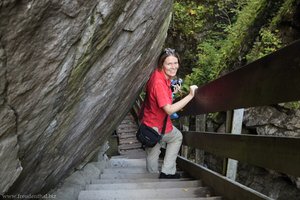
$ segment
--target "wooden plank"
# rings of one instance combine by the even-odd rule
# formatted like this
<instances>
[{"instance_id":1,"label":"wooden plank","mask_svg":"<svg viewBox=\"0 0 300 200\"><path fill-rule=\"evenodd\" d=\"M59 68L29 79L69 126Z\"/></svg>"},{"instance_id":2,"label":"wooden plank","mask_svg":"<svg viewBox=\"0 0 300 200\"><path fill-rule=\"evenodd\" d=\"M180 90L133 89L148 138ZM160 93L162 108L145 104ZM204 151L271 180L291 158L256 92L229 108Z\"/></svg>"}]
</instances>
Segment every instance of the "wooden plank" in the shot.
<instances>
[{"instance_id":1,"label":"wooden plank","mask_svg":"<svg viewBox=\"0 0 300 200\"><path fill-rule=\"evenodd\" d=\"M159 175L158 173L142 173L126 174L120 174L116 173L118 174L101 174L100 180L101 179L131 179L147 178L150 179L148 178L158 179Z\"/></svg>"},{"instance_id":2,"label":"wooden plank","mask_svg":"<svg viewBox=\"0 0 300 200\"><path fill-rule=\"evenodd\" d=\"M210 197L211 195L210 189L206 187L198 187L196 188L184 188L186 189L178 188L170 188L148 189L136 189L138 190L132 189L127 190L125 189L119 190L115 189L109 190L91 190L81 191L78 198L80 200L101 200L108 199L106 200L117 199L125 199L123 198L132 199L139 199L137 200L144 199L148 199L167 198L171 199L173 198L196 197Z\"/></svg>"},{"instance_id":3,"label":"wooden plank","mask_svg":"<svg viewBox=\"0 0 300 200\"><path fill-rule=\"evenodd\" d=\"M111 159L110 160L108 164L108 167L118 167L116 168L122 167L126 168L131 167L145 167L146 165L146 161L145 157L144 159L135 159L119 158L115 158L115 157Z\"/></svg>"},{"instance_id":4,"label":"wooden plank","mask_svg":"<svg viewBox=\"0 0 300 200\"><path fill-rule=\"evenodd\" d=\"M195 121L196 131L201 132L199 131L204 132L205 132L206 126L206 115L204 114L200 115L197 115ZM195 162L198 164L202 164L203 166L204 162L204 157L205 159L204 151L197 148L196 147L195 158Z\"/></svg>"},{"instance_id":5,"label":"wooden plank","mask_svg":"<svg viewBox=\"0 0 300 200\"><path fill-rule=\"evenodd\" d=\"M124 150L133 149L141 148L141 143L134 143L132 144L123 144L118 146L119 150L120 151Z\"/></svg>"},{"instance_id":6,"label":"wooden plank","mask_svg":"<svg viewBox=\"0 0 300 200\"><path fill-rule=\"evenodd\" d=\"M126 129L121 129L119 130L118 128L117 133L120 134L125 133L136 132L137 130L137 128L130 128Z\"/></svg>"},{"instance_id":7,"label":"wooden plank","mask_svg":"<svg viewBox=\"0 0 300 200\"><path fill-rule=\"evenodd\" d=\"M181 116L186 115L198 115L204 113L223 111L239 108L243 108L256 106L267 105L291 101L296 101L300 99L300 60L299 56L300 48L300 40L297 41L275 52L234 71L215 80L207 84L202 86L197 89L194 99L180 113Z\"/></svg>"},{"instance_id":8,"label":"wooden plank","mask_svg":"<svg viewBox=\"0 0 300 200\"><path fill-rule=\"evenodd\" d=\"M137 183L154 182L165 182L169 181L178 182L192 180L191 178L187 178L173 179L161 179L155 178L157 179L149 178L144 178L140 179L95 179L91 180L91 183L94 184L108 184L125 183Z\"/></svg>"},{"instance_id":9,"label":"wooden plank","mask_svg":"<svg viewBox=\"0 0 300 200\"><path fill-rule=\"evenodd\" d=\"M129 133L124 133L118 134L119 139L134 138L136 138L136 132L127 132Z\"/></svg>"},{"instance_id":10,"label":"wooden plank","mask_svg":"<svg viewBox=\"0 0 300 200\"><path fill-rule=\"evenodd\" d=\"M119 126L117 131L121 131L125 129L137 129L137 125L136 124L132 124L128 123L129 124L122 124Z\"/></svg>"},{"instance_id":11,"label":"wooden plank","mask_svg":"<svg viewBox=\"0 0 300 200\"><path fill-rule=\"evenodd\" d=\"M114 168L110 168L104 169L103 175L104 174L125 174L142 173L148 173L147 169L144 167L137 167L125 168L119 167L121 168L112 167Z\"/></svg>"},{"instance_id":12,"label":"wooden plank","mask_svg":"<svg viewBox=\"0 0 300 200\"><path fill-rule=\"evenodd\" d=\"M140 143L139 142L136 138L137 137L131 137L133 138L128 138L120 140L119 141L119 145L128 144Z\"/></svg>"},{"instance_id":13,"label":"wooden plank","mask_svg":"<svg viewBox=\"0 0 300 200\"><path fill-rule=\"evenodd\" d=\"M158 179L159 177L159 173L152 173L147 172L143 173L107 173L101 174L100 179L141 179L139 178L143 179L147 178L148 180L149 178ZM187 174L186 173L181 171L177 171L181 176L183 178L189 178Z\"/></svg>"},{"instance_id":14,"label":"wooden plank","mask_svg":"<svg viewBox=\"0 0 300 200\"><path fill-rule=\"evenodd\" d=\"M183 170L188 171L191 176L195 178L200 179L204 182L203 183L213 188L215 193L224 197L227 199L234 200L270 200L272 199L254 190L236 182L229 179L219 174L200 165L194 163L180 156L178 156L177 161L178 166Z\"/></svg>"},{"instance_id":15,"label":"wooden plank","mask_svg":"<svg viewBox=\"0 0 300 200\"><path fill-rule=\"evenodd\" d=\"M236 134L240 135L242 131L242 125L244 113L244 109L236 109L235 111L234 109L233 116L231 129L231 134ZM227 166L226 177L231 178L229 179L235 180L236 178L237 171L238 165L238 161L233 159L230 159L230 157L227 161Z\"/></svg>"},{"instance_id":16,"label":"wooden plank","mask_svg":"<svg viewBox=\"0 0 300 200\"><path fill-rule=\"evenodd\" d=\"M183 132L183 142L184 144L192 147L199 148L217 155L238 160L242 162L258 166L275 170L281 172L300 177L300 138L290 137L261 136L251 135L236 135L228 134L210 133L188 132Z\"/></svg>"},{"instance_id":17,"label":"wooden plank","mask_svg":"<svg viewBox=\"0 0 300 200\"><path fill-rule=\"evenodd\" d=\"M181 125L182 132L183 131L188 131L189 129L189 118L190 117L186 116L180 119ZM181 155L185 157L186 159L188 156L188 146L182 145L181 148Z\"/></svg>"},{"instance_id":18,"label":"wooden plank","mask_svg":"<svg viewBox=\"0 0 300 200\"><path fill-rule=\"evenodd\" d=\"M122 189L148 189L171 188L175 188L183 187L181 188L192 187L197 187L202 186L202 182L198 180L192 180L190 181L175 181L155 182L148 182L128 183L125 184L123 183L101 184L96 184L88 185L86 189L87 190L96 190L111 189L115 188Z\"/></svg>"},{"instance_id":19,"label":"wooden plank","mask_svg":"<svg viewBox=\"0 0 300 200\"><path fill-rule=\"evenodd\" d=\"M146 154L144 150L140 148L135 148L137 149L126 150L122 150L119 152L122 156L130 159L135 158L135 159L140 158L145 158L146 156Z\"/></svg>"},{"instance_id":20,"label":"wooden plank","mask_svg":"<svg viewBox=\"0 0 300 200\"><path fill-rule=\"evenodd\" d=\"M225 133L230 133L232 129L233 114L233 110L228 110L226 113L225 131ZM226 175L227 172L228 158L223 158L223 162L222 175Z\"/></svg>"}]
</instances>

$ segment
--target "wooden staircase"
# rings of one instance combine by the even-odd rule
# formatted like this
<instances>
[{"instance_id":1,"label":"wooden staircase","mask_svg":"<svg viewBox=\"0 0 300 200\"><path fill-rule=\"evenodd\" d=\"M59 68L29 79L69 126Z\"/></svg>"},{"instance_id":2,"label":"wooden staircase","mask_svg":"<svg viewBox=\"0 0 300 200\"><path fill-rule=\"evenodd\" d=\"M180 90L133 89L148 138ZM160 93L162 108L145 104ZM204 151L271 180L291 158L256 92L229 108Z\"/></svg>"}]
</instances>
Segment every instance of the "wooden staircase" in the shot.
<instances>
[{"instance_id":1,"label":"wooden staircase","mask_svg":"<svg viewBox=\"0 0 300 200\"><path fill-rule=\"evenodd\" d=\"M146 163L145 158L136 158L136 156L129 157L129 155L125 157L116 156L111 158L106 168L100 178L95 180L90 184L86 186L86 190L81 191L77 200L130 200L153 199L160 200L158 199L193 200L197 199L202 200L219 200L223 198L215 195L214 197L209 187L204 187L201 181L184 176L180 179L158 179L159 174L151 174L146 171Z\"/></svg>"},{"instance_id":2,"label":"wooden staircase","mask_svg":"<svg viewBox=\"0 0 300 200\"><path fill-rule=\"evenodd\" d=\"M143 150L141 148L141 144L136 138L136 133L138 129L138 126L134 118L131 113L128 113L121 123L117 128L116 132L118 137L118 153L121 155L125 155L134 153L143 152Z\"/></svg>"},{"instance_id":3,"label":"wooden staircase","mask_svg":"<svg viewBox=\"0 0 300 200\"><path fill-rule=\"evenodd\" d=\"M129 113L118 127L116 131L118 136L118 151L121 156L115 156L110 159L106 168L99 178L95 177L91 184L87 185L85 189L79 193L78 200L135 200L158 199L192 200L196 199L203 200L219 200L223 198L218 196L214 196L210 188L203 186L202 181L193 179L183 172L181 172L183 178L179 179L159 179L159 174L152 174L147 172L146 167L145 152L141 148L141 144L136 139L137 125L132 115ZM160 160L160 167L162 163Z\"/></svg>"}]
</instances>

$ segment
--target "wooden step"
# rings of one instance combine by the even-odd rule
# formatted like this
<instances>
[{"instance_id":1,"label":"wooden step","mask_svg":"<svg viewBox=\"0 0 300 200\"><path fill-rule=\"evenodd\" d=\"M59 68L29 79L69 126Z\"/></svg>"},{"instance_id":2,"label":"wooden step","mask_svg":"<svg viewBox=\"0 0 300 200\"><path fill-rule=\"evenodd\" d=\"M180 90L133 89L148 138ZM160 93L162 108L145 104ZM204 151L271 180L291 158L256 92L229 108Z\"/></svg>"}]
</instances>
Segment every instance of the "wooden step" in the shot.
<instances>
[{"instance_id":1,"label":"wooden step","mask_svg":"<svg viewBox=\"0 0 300 200\"><path fill-rule=\"evenodd\" d=\"M139 129L138 128L132 127L131 128L127 128L125 129L121 128L119 129L118 127L117 132L118 134L122 134L126 133L135 132Z\"/></svg>"},{"instance_id":2,"label":"wooden step","mask_svg":"<svg viewBox=\"0 0 300 200\"><path fill-rule=\"evenodd\" d=\"M147 172L143 173L111 173L107 173L101 174L100 178L103 179L134 179L153 178L158 179L159 175L159 173L152 173ZM176 171L181 175L182 178L189 178L187 174L183 172L180 171Z\"/></svg>"},{"instance_id":3,"label":"wooden step","mask_svg":"<svg viewBox=\"0 0 300 200\"><path fill-rule=\"evenodd\" d=\"M138 167L124 168L120 167L122 168L110 168L104 169L104 173L102 174L125 174L142 173L148 173L145 167Z\"/></svg>"},{"instance_id":4,"label":"wooden step","mask_svg":"<svg viewBox=\"0 0 300 200\"><path fill-rule=\"evenodd\" d=\"M146 168L146 164L145 153L144 151L133 150L131 151L134 151L134 154L130 155L126 155L115 156L111 159L107 165L107 168L118 168L122 167L123 168L138 167L142 167ZM159 160L158 163L159 166L162 166L163 160ZM136 158L136 156L134 155L143 156L142 158Z\"/></svg>"},{"instance_id":5,"label":"wooden step","mask_svg":"<svg viewBox=\"0 0 300 200\"><path fill-rule=\"evenodd\" d=\"M113 158L111 159L110 159L109 163L109 167L140 167L144 166L145 168L146 164L146 160L145 158L143 159L136 159L120 158Z\"/></svg>"},{"instance_id":6,"label":"wooden step","mask_svg":"<svg viewBox=\"0 0 300 200\"><path fill-rule=\"evenodd\" d=\"M223 200L223 198L219 196L216 196L212 197L198 197L182 198L171 198L173 199L165 198L141 198L138 200L167 200L165 199L172 200ZM116 198L113 200L132 200L131 198ZM108 198L109 199L99 198L102 200L112 200ZM82 200L84 200L83 198ZM132 199L134 200L136 199Z\"/></svg>"},{"instance_id":7,"label":"wooden step","mask_svg":"<svg viewBox=\"0 0 300 200\"><path fill-rule=\"evenodd\" d=\"M222 197L217 196L215 197L196 197L192 198L194 197L190 198L173 198L168 200L222 200ZM139 200L165 200L169 198L162 198L164 199L158 198L144 198ZM117 199L113 199L116 200L131 200L131 198L115 198ZM103 200L103 198L100 199ZM104 200L106 200L105 198Z\"/></svg>"},{"instance_id":8,"label":"wooden step","mask_svg":"<svg viewBox=\"0 0 300 200\"><path fill-rule=\"evenodd\" d=\"M101 174L100 179L138 179L149 178L158 179L159 175L158 173L136 173L132 174Z\"/></svg>"},{"instance_id":9,"label":"wooden step","mask_svg":"<svg viewBox=\"0 0 300 200\"><path fill-rule=\"evenodd\" d=\"M121 140L119 140L119 145L121 145L126 144L124 145L128 144L132 144L137 143L140 145L137 147L141 147L141 143L137 140L135 136L133 137L124 138Z\"/></svg>"},{"instance_id":10,"label":"wooden step","mask_svg":"<svg viewBox=\"0 0 300 200\"><path fill-rule=\"evenodd\" d=\"M118 135L120 141L121 140L128 138L136 138L136 132L125 132L127 133L123 133Z\"/></svg>"},{"instance_id":11,"label":"wooden step","mask_svg":"<svg viewBox=\"0 0 300 200\"><path fill-rule=\"evenodd\" d=\"M131 158L129 159L137 158L135 159L139 158L143 159L146 158L146 154L145 151L139 148L139 149L123 150L119 152L125 159L125 157L127 158Z\"/></svg>"},{"instance_id":12,"label":"wooden step","mask_svg":"<svg viewBox=\"0 0 300 200\"><path fill-rule=\"evenodd\" d=\"M141 143L135 143L131 144L123 144L118 146L118 148L123 150L128 149L126 150L130 149L141 148Z\"/></svg>"},{"instance_id":13,"label":"wooden step","mask_svg":"<svg viewBox=\"0 0 300 200\"><path fill-rule=\"evenodd\" d=\"M188 178L172 179L157 179L149 178L143 178L141 179L95 179L91 180L91 183L94 184L106 184L123 183L137 183L154 182L168 182L170 181L175 182L188 181L193 180L192 178Z\"/></svg>"},{"instance_id":14,"label":"wooden step","mask_svg":"<svg viewBox=\"0 0 300 200\"><path fill-rule=\"evenodd\" d=\"M202 197L210 197L211 195L209 188L205 187L194 187L192 188L171 188L149 189L131 189L125 190L127 189L98 190L91 190L81 191L79 195L78 200L94 200L105 199L109 200L114 199L139 199L153 198L151 199L160 198L169 198Z\"/></svg>"},{"instance_id":15,"label":"wooden step","mask_svg":"<svg viewBox=\"0 0 300 200\"><path fill-rule=\"evenodd\" d=\"M125 130L137 130L138 128L139 127L135 124L133 123L129 123L131 124L123 124L119 126L118 127L116 131L118 132L116 133L120 133L123 132Z\"/></svg>"},{"instance_id":16,"label":"wooden step","mask_svg":"<svg viewBox=\"0 0 300 200\"><path fill-rule=\"evenodd\" d=\"M118 127L120 127L124 129L125 128L129 128L134 127L134 128L138 127L136 123L135 122L135 121L130 120L126 120L122 122Z\"/></svg>"},{"instance_id":17,"label":"wooden step","mask_svg":"<svg viewBox=\"0 0 300 200\"><path fill-rule=\"evenodd\" d=\"M119 126L123 125L124 124L136 124L134 120L134 118L128 117L129 118L124 118Z\"/></svg>"},{"instance_id":18,"label":"wooden step","mask_svg":"<svg viewBox=\"0 0 300 200\"><path fill-rule=\"evenodd\" d=\"M194 187L198 187L202 186L202 182L198 180L191 180L189 181L175 181L155 182L149 182L129 183L123 183L103 184L95 184L87 185L86 191L87 190L96 190L115 189L115 188L122 189L150 189L169 188L181 188Z\"/></svg>"}]
</instances>

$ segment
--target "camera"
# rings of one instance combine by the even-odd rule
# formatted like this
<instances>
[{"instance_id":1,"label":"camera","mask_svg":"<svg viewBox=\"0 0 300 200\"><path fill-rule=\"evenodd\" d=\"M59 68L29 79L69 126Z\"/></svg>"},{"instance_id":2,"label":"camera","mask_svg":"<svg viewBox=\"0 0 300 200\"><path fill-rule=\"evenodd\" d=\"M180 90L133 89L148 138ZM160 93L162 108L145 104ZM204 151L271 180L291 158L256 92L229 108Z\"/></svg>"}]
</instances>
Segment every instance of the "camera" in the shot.
<instances>
[{"instance_id":1,"label":"camera","mask_svg":"<svg viewBox=\"0 0 300 200\"><path fill-rule=\"evenodd\" d=\"M171 88L173 93L176 87L176 85L177 85L181 86L183 82L184 81L180 78L176 78L178 79L172 79L171 82Z\"/></svg>"}]
</instances>

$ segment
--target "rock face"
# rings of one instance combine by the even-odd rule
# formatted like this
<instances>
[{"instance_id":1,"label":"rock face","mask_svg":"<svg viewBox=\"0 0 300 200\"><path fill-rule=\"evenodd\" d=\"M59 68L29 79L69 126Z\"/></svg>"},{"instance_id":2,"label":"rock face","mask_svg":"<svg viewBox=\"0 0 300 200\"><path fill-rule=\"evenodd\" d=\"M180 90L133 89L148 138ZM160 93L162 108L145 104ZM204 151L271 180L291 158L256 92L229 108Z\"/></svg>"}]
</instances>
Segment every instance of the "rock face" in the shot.
<instances>
[{"instance_id":1,"label":"rock face","mask_svg":"<svg viewBox=\"0 0 300 200\"><path fill-rule=\"evenodd\" d=\"M276 106L265 106L253 108L249 108L245 110L244 120L244 124L246 128L250 129L254 129L254 134L263 135L268 135L288 137L300 137L300 109L289 109L280 104ZM264 169L259 167L251 166L244 164L240 164L239 169L239 174L237 180L238 181L275 199L287 199L294 200L299 199L300 192L299 188L300 184L300 177L294 177L271 170Z\"/></svg>"},{"instance_id":2,"label":"rock face","mask_svg":"<svg viewBox=\"0 0 300 200\"><path fill-rule=\"evenodd\" d=\"M244 119L244 123L246 127L251 128L255 128L258 135L270 135L283 136L296 137L300 137L300 110L289 110L287 108L285 112L281 111L284 109L279 110L274 107L270 106L262 106L264 107L259 107L246 109Z\"/></svg>"},{"instance_id":3,"label":"rock face","mask_svg":"<svg viewBox=\"0 0 300 200\"><path fill-rule=\"evenodd\" d=\"M149 75L155 66L156 59L165 39L171 15L172 0L96 0L59 0L34 1L0 0L0 157L0 193L37 194L46 192L74 169L91 158L106 138L112 132L128 111Z\"/></svg>"}]
</instances>

